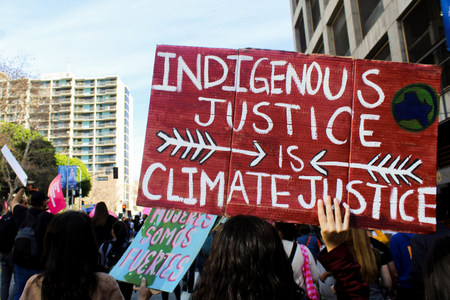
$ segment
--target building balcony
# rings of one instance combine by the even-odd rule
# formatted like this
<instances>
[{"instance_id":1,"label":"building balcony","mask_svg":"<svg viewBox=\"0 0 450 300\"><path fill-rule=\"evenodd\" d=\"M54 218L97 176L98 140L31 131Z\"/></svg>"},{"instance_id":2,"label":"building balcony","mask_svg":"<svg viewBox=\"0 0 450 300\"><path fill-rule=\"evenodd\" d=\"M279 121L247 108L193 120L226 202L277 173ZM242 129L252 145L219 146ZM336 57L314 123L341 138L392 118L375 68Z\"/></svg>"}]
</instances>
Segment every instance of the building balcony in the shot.
<instances>
[{"instance_id":1,"label":"building balcony","mask_svg":"<svg viewBox=\"0 0 450 300\"><path fill-rule=\"evenodd\" d=\"M116 102L117 98L118 97L113 96L115 97L108 97L110 98L104 97L97 97L97 103L113 102Z\"/></svg>"},{"instance_id":2,"label":"building balcony","mask_svg":"<svg viewBox=\"0 0 450 300\"><path fill-rule=\"evenodd\" d=\"M92 133L87 133L75 132L74 135L74 137L93 137L94 133L93 135L93 131Z\"/></svg>"},{"instance_id":3,"label":"building balcony","mask_svg":"<svg viewBox=\"0 0 450 300\"><path fill-rule=\"evenodd\" d=\"M61 83L57 82L58 83L53 83L53 87L68 87L72 86L72 83L70 82Z\"/></svg>"},{"instance_id":4,"label":"building balcony","mask_svg":"<svg viewBox=\"0 0 450 300\"><path fill-rule=\"evenodd\" d=\"M108 163L115 162L116 160L116 158L96 158L96 163Z\"/></svg>"},{"instance_id":5,"label":"building balcony","mask_svg":"<svg viewBox=\"0 0 450 300\"><path fill-rule=\"evenodd\" d=\"M94 120L94 116L93 115L91 116L85 116L79 115L75 115L74 118L76 120Z\"/></svg>"},{"instance_id":6,"label":"building balcony","mask_svg":"<svg viewBox=\"0 0 450 300\"><path fill-rule=\"evenodd\" d=\"M96 144L99 145L107 145L116 144L116 140L114 139L107 139L109 140L97 141Z\"/></svg>"},{"instance_id":7,"label":"building balcony","mask_svg":"<svg viewBox=\"0 0 450 300\"><path fill-rule=\"evenodd\" d=\"M117 89L113 88L115 89L97 89L97 94L107 94L116 93L117 91Z\"/></svg>"},{"instance_id":8,"label":"building balcony","mask_svg":"<svg viewBox=\"0 0 450 300\"><path fill-rule=\"evenodd\" d=\"M67 123L59 124L53 124L51 125L51 129L61 129L68 128L70 127L70 123L68 121Z\"/></svg>"},{"instance_id":9,"label":"building balcony","mask_svg":"<svg viewBox=\"0 0 450 300\"><path fill-rule=\"evenodd\" d=\"M116 110L117 108L117 106L115 105L111 105L113 106L97 106L97 111L103 111L112 110Z\"/></svg>"},{"instance_id":10,"label":"building balcony","mask_svg":"<svg viewBox=\"0 0 450 300\"><path fill-rule=\"evenodd\" d=\"M94 82L87 82L81 81L77 81L76 84L77 87L89 87L94 86Z\"/></svg>"},{"instance_id":11,"label":"building balcony","mask_svg":"<svg viewBox=\"0 0 450 300\"><path fill-rule=\"evenodd\" d=\"M59 138L63 137L64 138L68 137L69 134L65 132L55 132L57 133L52 133L50 134L51 138Z\"/></svg>"},{"instance_id":12,"label":"building balcony","mask_svg":"<svg viewBox=\"0 0 450 300\"><path fill-rule=\"evenodd\" d=\"M88 108L79 107L75 107L74 111L75 113L86 112L92 112L94 111L94 107L87 109Z\"/></svg>"},{"instance_id":13,"label":"building balcony","mask_svg":"<svg viewBox=\"0 0 450 300\"><path fill-rule=\"evenodd\" d=\"M94 144L93 141L88 141L90 142L84 141L74 141L73 145L74 144L75 145L88 146L92 146Z\"/></svg>"},{"instance_id":14,"label":"building balcony","mask_svg":"<svg viewBox=\"0 0 450 300\"><path fill-rule=\"evenodd\" d=\"M116 122L111 122L107 123L97 123L96 127L99 128L110 127L114 127L116 126Z\"/></svg>"},{"instance_id":15,"label":"building balcony","mask_svg":"<svg viewBox=\"0 0 450 300\"><path fill-rule=\"evenodd\" d=\"M98 132L97 131L96 136L114 136L116 135L116 131L111 131L113 132L109 131L111 132Z\"/></svg>"},{"instance_id":16,"label":"building balcony","mask_svg":"<svg viewBox=\"0 0 450 300\"><path fill-rule=\"evenodd\" d=\"M65 120L70 119L70 115L68 114L66 115L54 115L50 118L53 120Z\"/></svg>"},{"instance_id":17,"label":"building balcony","mask_svg":"<svg viewBox=\"0 0 450 300\"><path fill-rule=\"evenodd\" d=\"M115 153L116 151L116 147L112 147L114 148L104 149L102 149L96 148L96 154L112 153Z\"/></svg>"},{"instance_id":18,"label":"building balcony","mask_svg":"<svg viewBox=\"0 0 450 300\"><path fill-rule=\"evenodd\" d=\"M60 95L67 94L71 94L71 89L63 89L59 90L55 90L53 91L53 95Z\"/></svg>"},{"instance_id":19,"label":"building balcony","mask_svg":"<svg viewBox=\"0 0 450 300\"><path fill-rule=\"evenodd\" d=\"M93 150L74 150L73 153L74 154L88 155L93 154ZM92 162L92 159L91 160Z\"/></svg>"},{"instance_id":20,"label":"building balcony","mask_svg":"<svg viewBox=\"0 0 450 300\"><path fill-rule=\"evenodd\" d=\"M93 99L89 99L77 98L75 101L75 103L83 104L83 103L85 104L94 103L94 99L92 98Z\"/></svg>"},{"instance_id":21,"label":"building balcony","mask_svg":"<svg viewBox=\"0 0 450 300\"><path fill-rule=\"evenodd\" d=\"M93 129L94 127L94 125L92 124L89 125L75 124L74 127L75 130L86 129Z\"/></svg>"},{"instance_id":22,"label":"building balcony","mask_svg":"<svg viewBox=\"0 0 450 300\"><path fill-rule=\"evenodd\" d=\"M115 114L103 115L97 115L97 119L109 119L113 118L114 119L116 118L116 114L114 113Z\"/></svg>"},{"instance_id":23,"label":"building balcony","mask_svg":"<svg viewBox=\"0 0 450 300\"><path fill-rule=\"evenodd\" d=\"M75 91L75 95L79 96L82 95L94 95L95 93L96 92L92 89L89 91L85 91L80 89L76 89Z\"/></svg>"},{"instance_id":24,"label":"building balcony","mask_svg":"<svg viewBox=\"0 0 450 300\"><path fill-rule=\"evenodd\" d=\"M99 86L116 85L117 85L117 81L115 80L107 80L103 81L98 81L97 84Z\"/></svg>"}]
</instances>

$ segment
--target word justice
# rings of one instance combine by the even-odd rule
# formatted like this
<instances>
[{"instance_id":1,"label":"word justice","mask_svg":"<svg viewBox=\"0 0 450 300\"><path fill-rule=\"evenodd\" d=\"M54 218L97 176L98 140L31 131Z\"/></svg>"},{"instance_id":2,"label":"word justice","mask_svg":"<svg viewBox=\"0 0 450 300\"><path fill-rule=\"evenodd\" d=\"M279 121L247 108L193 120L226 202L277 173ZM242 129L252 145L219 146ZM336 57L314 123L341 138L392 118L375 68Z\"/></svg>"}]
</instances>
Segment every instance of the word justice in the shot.
<instances>
[{"instance_id":1,"label":"word justice","mask_svg":"<svg viewBox=\"0 0 450 300\"><path fill-rule=\"evenodd\" d=\"M333 95L330 89L330 68L326 66L324 72L322 67L315 60L309 65L303 64L302 76L301 80L292 64L286 61L282 60L271 61L267 58L259 58L253 65L249 80L249 87L250 91L256 94L261 93L272 94L281 94L285 92L288 95L292 93L292 81L293 81L301 95L315 95L322 89L324 95L328 100L333 101L338 99L344 94L347 84L349 71L344 67L342 71L342 76L341 85L338 92ZM194 85L199 91L223 84L227 79L229 67L223 59L217 56L207 54L204 58L204 78L202 87L201 54L197 54L196 72L196 76L188 66L182 56L178 55L176 71L177 82L176 86L169 85L169 81L171 65L170 60L177 57L177 53L162 52L158 52L157 56L164 58L164 63L163 84L159 85L153 85L152 89L173 92L182 92L184 74L186 74ZM235 75L234 82L235 86L222 86L222 91L239 92L248 92L248 88L240 86L241 82L241 65L244 61L248 63L254 61L253 56L239 55L230 55L226 58L231 61L235 62ZM362 76L364 84L374 89L379 94L379 101L384 101L384 93L380 86L368 79L367 76L372 74L377 75L381 72L377 69L371 69L364 72ZM209 81L209 67L211 59L215 61L222 67L222 74L221 78L214 81ZM271 73L270 80L263 77L256 77L258 66L264 62L271 64ZM365 102L362 93L359 89L357 93L359 100ZM284 80L285 91L283 91L281 87ZM256 81L262 86L256 87ZM217 70L217 65L212 69ZM278 70L283 68L280 74ZM369 106L373 104L367 103Z\"/></svg>"},{"instance_id":2,"label":"word justice","mask_svg":"<svg viewBox=\"0 0 450 300\"><path fill-rule=\"evenodd\" d=\"M366 130L367 122L380 121L380 115L372 114L360 114L360 118L359 135L361 144L366 147L380 147L381 142L375 141L368 141L367 138L373 135L373 131ZM347 140L340 140L333 135L333 126L335 121L342 113L348 113L353 118L353 112L351 108L347 106L337 108L328 121L326 131L326 136L333 144L340 145L347 143ZM264 119L267 124L267 128L260 128L254 123L252 123L253 130L259 134L267 134L274 129L274 123L271 117L259 110L262 107L267 107L271 103L263 101L254 105L252 110L255 115ZM301 109L300 105L284 103L274 103L273 106L284 108L286 116L286 130L288 135L291 136L294 134L293 116L293 111ZM195 113L194 121L199 125L205 127L212 125L215 119L216 114L216 103L227 102L227 100L199 97L199 101L205 101L210 102L210 113L208 121L204 122L200 120L200 116ZM245 100L242 104L241 118L237 128L233 128L233 113L231 101L228 104L226 118L228 126L237 132L242 130L246 122L247 112L247 104ZM315 108L311 105L310 110L311 140L318 140L318 135Z\"/></svg>"},{"instance_id":3,"label":"word justice","mask_svg":"<svg viewBox=\"0 0 450 300\"><path fill-rule=\"evenodd\" d=\"M243 172L236 170L228 192L227 204L237 193L248 205L252 200L252 204L261 205L262 199L270 199L272 208L309 209L314 209L317 201L316 195L323 199L328 194L329 180L322 176L297 176L274 174L268 174L260 172ZM435 224L435 218L425 216L427 208L436 208L435 204L426 204L426 195L435 195L437 190L433 187L425 187L414 189L410 189L400 195L397 187L360 181L361 180L352 180L345 187L346 192L355 197L358 203L351 202L351 212L356 215L363 214L367 207L367 202L373 202L372 219L380 219L381 205L390 205L390 218L396 220L399 214L402 221L413 222L416 216L421 223ZM212 199L213 195L208 195L208 189L215 192L218 207L223 207L225 199L225 172L220 171L213 181L205 172L192 167L183 167L180 172L188 176L188 193L187 197L175 195L173 191L174 183L174 171L172 167L167 173L167 168L162 164L158 162L153 164L147 169L142 182L142 190L145 197L150 200L159 200L164 196L151 193L152 177L161 178L164 174L168 174L167 192L164 199L176 202L181 202L189 206L199 205L201 207L206 205L206 199ZM302 194L294 195L289 191L278 191L277 182L299 180L297 187L302 186L303 191L309 184L311 199L306 199ZM415 197L418 199L417 216L406 215L405 203ZM336 179L336 197L341 201L344 190L342 179ZM194 198L194 176L200 179L200 199ZM361 193L362 188L367 191L367 187L373 188L373 195L370 200L365 198ZM255 187L257 192L256 199L250 199L246 191ZM385 188L391 188L389 199L381 199ZM321 183L323 194L318 196L317 190ZM263 181L270 181L270 187L267 188L268 184L263 184ZM257 185L250 188L249 183ZM291 201L283 201L283 197ZM177 177L184 182L184 178ZM291 200L293 195L296 200ZM282 202L291 202L289 204Z\"/></svg>"}]
</instances>

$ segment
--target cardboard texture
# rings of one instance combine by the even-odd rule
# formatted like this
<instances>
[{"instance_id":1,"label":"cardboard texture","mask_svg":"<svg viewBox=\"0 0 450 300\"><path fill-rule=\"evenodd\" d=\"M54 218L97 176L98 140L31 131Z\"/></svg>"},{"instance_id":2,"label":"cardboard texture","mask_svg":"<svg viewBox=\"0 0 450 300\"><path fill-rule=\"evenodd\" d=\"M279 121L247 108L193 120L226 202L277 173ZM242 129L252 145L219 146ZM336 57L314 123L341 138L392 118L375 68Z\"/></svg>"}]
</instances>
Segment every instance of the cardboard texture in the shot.
<instances>
[{"instance_id":1,"label":"cardboard texture","mask_svg":"<svg viewBox=\"0 0 450 300\"><path fill-rule=\"evenodd\" d=\"M419 232L432 232L435 227L435 186L438 113L441 68L436 66L360 60L349 58L254 49L222 49L170 46L157 46L145 145L137 203L143 206L185 210L220 215L252 214L269 220L313 224L317 224L316 207L317 201L327 195L338 198L343 206L350 205L352 213L351 225L361 228L375 228Z\"/></svg>"}]
</instances>

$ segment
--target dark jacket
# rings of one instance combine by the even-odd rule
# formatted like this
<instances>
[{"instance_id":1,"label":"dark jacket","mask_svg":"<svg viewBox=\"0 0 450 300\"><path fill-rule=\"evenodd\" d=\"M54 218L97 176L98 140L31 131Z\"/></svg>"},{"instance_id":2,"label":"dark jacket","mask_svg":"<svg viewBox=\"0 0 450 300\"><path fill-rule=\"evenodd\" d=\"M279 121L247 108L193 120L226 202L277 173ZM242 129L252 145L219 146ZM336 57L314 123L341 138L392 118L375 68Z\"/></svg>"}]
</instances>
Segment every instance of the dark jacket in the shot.
<instances>
[{"instance_id":1,"label":"dark jacket","mask_svg":"<svg viewBox=\"0 0 450 300\"><path fill-rule=\"evenodd\" d=\"M412 259L412 266L410 276L410 283L416 288L423 290L424 286L423 275L423 265L427 257L428 251L431 251L437 239L444 236L450 235L450 229L446 227L445 223L437 222L436 228L436 232L433 234L418 234L413 237L410 241L411 245Z\"/></svg>"}]
</instances>

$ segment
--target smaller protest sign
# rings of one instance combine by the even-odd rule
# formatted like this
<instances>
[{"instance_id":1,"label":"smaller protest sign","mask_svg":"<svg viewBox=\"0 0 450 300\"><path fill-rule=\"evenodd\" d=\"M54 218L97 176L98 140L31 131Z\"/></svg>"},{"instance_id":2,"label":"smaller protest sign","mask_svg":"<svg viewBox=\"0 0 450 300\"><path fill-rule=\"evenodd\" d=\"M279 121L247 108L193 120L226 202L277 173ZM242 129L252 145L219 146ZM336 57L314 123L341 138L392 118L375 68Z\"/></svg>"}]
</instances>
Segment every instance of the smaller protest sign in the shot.
<instances>
[{"instance_id":1,"label":"smaller protest sign","mask_svg":"<svg viewBox=\"0 0 450 300\"><path fill-rule=\"evenodd\" d=\"M11 152L7 145L4 145L1 150L5 158L16 174L19 178L22 184L25 186L27 185L27 178L28 178L26 174L16 159Z\"/></svg>"},{"instance_id":2,"label":"smaller protest sign","mask_svg":"<svg viewBox=\"0 0 450 300\"><path fill-rule=\"evenodd\" d=\"M183 277L196 257L215 222L216 215L161 209L151 209L148 217L128 249L110 273L116 280L123 281L139 285L144 276L148 287L167 292L172 292L178 283Z\"/></svg>"},{"instance_id":3,"label":"smaller protest sign","mask_svg":"<svg viewBox=\"0 0 450 300\"><path fill-rule=\"evenodd\" d=\"M54 178L49 187L48 192L48 196L50 200L48 204L49 209L52 214L56 214L57 213L66 207L64 196L62 192L61 185L61 175L59 174Z\"/></svg>"}]
</instances>

